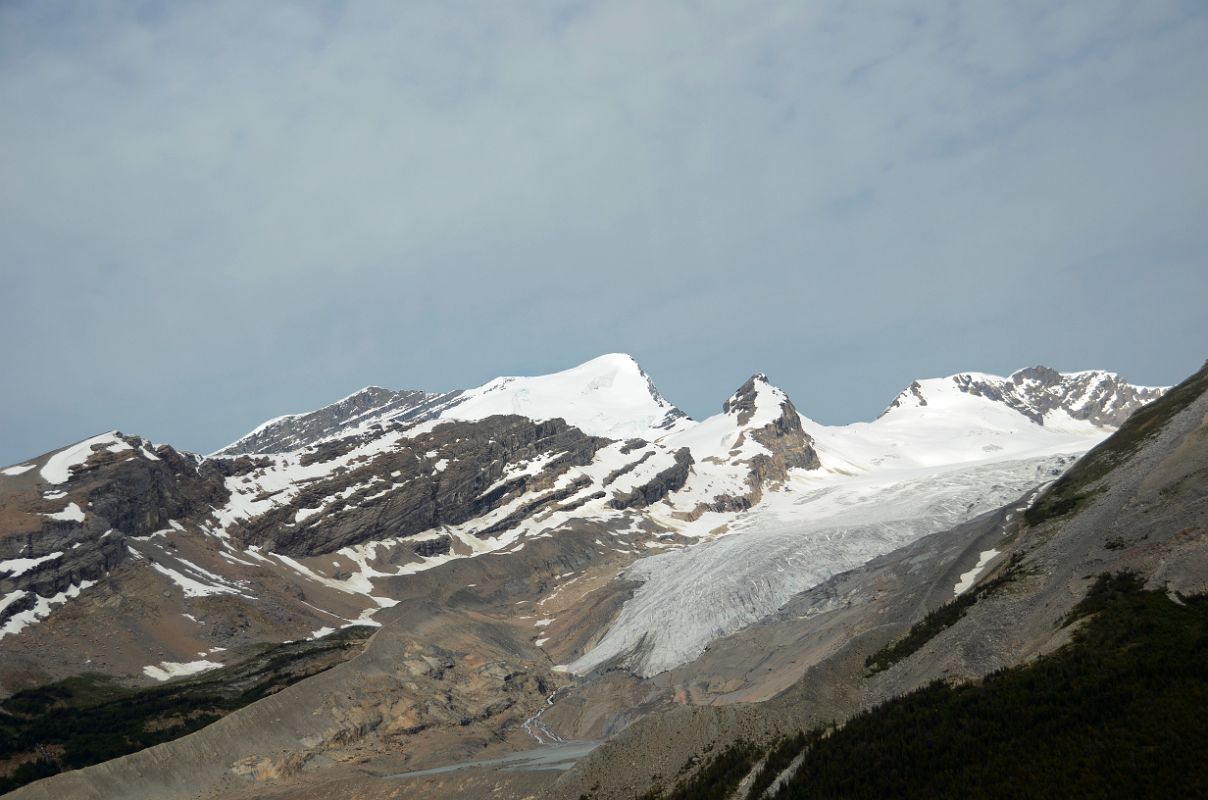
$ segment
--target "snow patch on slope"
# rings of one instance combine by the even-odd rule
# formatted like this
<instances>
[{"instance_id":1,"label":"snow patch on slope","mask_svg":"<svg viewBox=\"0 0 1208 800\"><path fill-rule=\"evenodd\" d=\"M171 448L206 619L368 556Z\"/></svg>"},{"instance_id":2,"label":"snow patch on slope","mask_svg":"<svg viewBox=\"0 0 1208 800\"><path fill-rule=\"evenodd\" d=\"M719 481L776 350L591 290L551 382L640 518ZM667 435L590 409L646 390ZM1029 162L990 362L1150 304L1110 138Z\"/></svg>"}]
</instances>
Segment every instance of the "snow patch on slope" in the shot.
<instances>
[{"instance_id":1,"label":"snow patch on slope","mask_svg":"<svg viewBox=\"0 0 1208 800\"><path fill-rule=\"evenodd\" d=\"M58 512L48 513L42 515L53 520L62 521L83 522L85 519L85 515L82 509L74 502L69 502L66 508Z\"/></svg>"},{"instance_id":2,"label":"snow patch on slope","mask_svg":"<svg viewBox=\"0 0 1208 800\"><path fill-rule=\"evenodd\" d=\"M187 676L222 667L221 663L203 659L190 662L162 662L158 665L148 665L143 668L144 673L149 677L162 682L172 679Z\"/></svg>"},{"instance_id":3,"label":"snow patch on slope","mask_svg":"<svg viewBox=\"0 0 1208 800\"><path fill-rule=\"evenodd\" d=\"M183 591L185 597L201 597L224 594L243 594L239 588L229 585L227 581L219 576L198 567L182 559L178 559L188 569L195 572L200 578L207 578L213 582L208 582L186 575L181 571L151 561L151 565L154 570L167 577Z\"/></svg>"},{"instance_id":4,"label":"snow patch on slope","mask_svg":"<svg viewBox=\"0 0 1208 800\"><path fill-rule=\"evenodd\" d=\"M973 586L977 579L989 564L999 553L998 549L990 549L980 553L978 562L972 569L962 574L954 588L954 596L959 596Z\"/></svg>"},{"instance_id":5,"label":"snow patch on slope","mask_svg":"<svg viewBox=\"0 0 1208 800\"><path fill-rule=\"evenodd\" d=\"M10 617L0 629L0 640L8 635L19 633L27 627L49 616L54 606L63 604L79 596L81 592L96 584L94 580L84 580L79 584L73 585L64 591L50 597L35 595L35 605L31 608L17 613ZM21 592L19 596L8 595L0 609L25 596L25 592Z\"/></svg>"},{"instance_id":6,"label":"snow patch on slope","mask_svg":"<svg viewBox=\"0 0 1208 800\"><path fill-rule=\"evenodd\" d=\"M134 448L120 438L117 431L112 431L85 440L55 453L48 460L40 472L42 478L50 484L59 484L67 482L70 478L72 469L87 462L96 447L104 446L110 452L120 452Z\"/></svg>"},{"instance_id":7,"label":"snow patch on slope","mask_svg":"<svg viewBox=\"0 0 1208 800\"><path fill-rule=\"evenodd\" d=\"M64 553L60 550L44 556L32 558L19 558L0 561L0 573L8 573L6 577L13 578L22 575L40 564L55 560L62 557ZM0 604L0 611L4 606Z\"/></svg>"}]
</instances>

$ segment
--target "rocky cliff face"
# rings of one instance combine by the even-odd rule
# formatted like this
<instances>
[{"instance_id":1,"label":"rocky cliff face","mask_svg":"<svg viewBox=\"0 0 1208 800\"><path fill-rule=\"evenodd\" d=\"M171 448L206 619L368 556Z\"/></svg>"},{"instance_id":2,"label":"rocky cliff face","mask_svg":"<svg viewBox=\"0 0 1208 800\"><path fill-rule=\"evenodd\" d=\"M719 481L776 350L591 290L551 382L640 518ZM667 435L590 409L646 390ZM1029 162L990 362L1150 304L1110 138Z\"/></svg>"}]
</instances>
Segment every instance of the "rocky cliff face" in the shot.
<instances>
[{"instance_id":1,"label":"rocky cliff face","mask_svg":"<svg viewBox=\"0 0 1208 800\"><path fill-rule=\"evenodd\" d=\"M128 558L127 541L169 528L173 520L198 516L228 498L219 473L163 444L153 451L143 439L114 432L83 448L73 459L61 481L48 483L41 473L30 473L0 482L0 507L8 523L0 533L0 597L7 601L0 611L0 629L12 635L50 612L45 600L78 591L81 586L101 580Z\"/></svg>"}]
</instances>

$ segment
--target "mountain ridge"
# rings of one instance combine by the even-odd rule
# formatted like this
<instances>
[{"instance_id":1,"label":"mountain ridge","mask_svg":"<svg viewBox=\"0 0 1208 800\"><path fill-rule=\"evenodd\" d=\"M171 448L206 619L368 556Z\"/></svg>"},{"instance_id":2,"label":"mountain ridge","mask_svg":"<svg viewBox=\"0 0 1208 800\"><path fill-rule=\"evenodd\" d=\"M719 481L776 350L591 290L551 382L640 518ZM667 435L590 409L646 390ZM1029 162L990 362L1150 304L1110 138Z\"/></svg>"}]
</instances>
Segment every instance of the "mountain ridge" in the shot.
<instances>
[{"instance_id":1,"label":"mountain ridge","mask_svg":"<svg viewBox=\"0 0 1208 800\"><path fill-rule=\"evenodd\" d=\"M918 409L930 405L929 394L944 394L946 389L1004 404L1036 423L1043 425L1050 416L1059 416L1054 412L1064 412L1070 419L1086 421L1099 426L1117 426L1140 406L1161 396L1166 388L1134 385L1117 373L1104 370L1090 370L1062 373L1043 365L1019 369L1007 376L968 372L930 379L916 379L879 415L880 419L900 409Z\"/></svg>"},{"instance_id":2,"label":"mountain ridge","mask_svg":"<svg viewBox=\"0 0 1208 800\"><path fill-rule=\"evenodd\" d=\"M269 643L316 638L352 625L379 626L396 645L403 635L438 662L451 646L470 658L487 651L510 666L501 673L484 663L474 694L478 710L439 710L397 701L369 713L353 695L314 712L328 722L308 754L362 739L437 741L456 714L470 713L485 734L515 746L527 735L507 708L540 710L552 686L564 690L543 720L593 737L627 723L635 709L620 700L629 690L653 691L706 655L711 644L767 619L800 593L890 550L988 512L1062 473L1068 463L1112 432L1086 419L1044 426L1000 401L944 384L951 409L938 400L866 423L825 427L800 414L784 391L756 372L704 419L693 421L665 400L632 357L613 353L549 376L501 378L456 395L364 388L314 412L269 420L248 447L293 449L201 457L116 432L98 435L0 472L0 693L75 675L82 665L130 685L155 685L166 677L232 665ZM473 633L454 647L441 625L473 619ZM438 693L448 669L415 666ZM574 705L601 709L574 723L563 717ZM410 696L403 677L387 696ZM522 672L534 679L516 684L502 678ZM345 670L366 683L354 659ZM299 716L296 730L320 724ZM368 728L354 720L376 713Z\"/></svg>"},{"instance_id":3,"label":"mountain ridge","mask_svg":"<svg viewBox=\"0 0 1208 800\"><path fill-rule=\"evenodd\" d=\"M624 353L608 353L561 372L535 377L507 376L495 378L474 389L433 392L418 390L392 390L370 385L316 410L271 418L214 453L211 457L289 452L370 424L420 422L435 418L472 419L495 413L518 413L542 420L555 404L544 397L532 400L534 382L557 384L557 391L585 394L582 386L574 386L574 373L587 374L587 384L600 373L627 371L638 377L646 396L636 402L648 401L655 412L646 409L650 424L645 426L631 420L626 431L614 429L612 439L645 433L652 438L682 429L693 420L666 399L634 357ZM1116 426L1140 405L1161 395L1163 388L1133 385L1119 374L1102 369L1062 373L1045 366L1025 367L1006 376L975 372L956 373L938 378L916 379L900 393L873 422L900 408L920 408L928 405L924 389L934 391L949 384L966 395L1000 403L1042 426L1053 411L1065 411L1073 421L1085 421L1099 427ZM609 429L573 416L567 421L597 435L608 435ZM767 375L759 371L752 376L767 382ZM516 396L530 394L526 401ZM847 425L825 426L838 429Z\"/></svg>"}]
</instances>

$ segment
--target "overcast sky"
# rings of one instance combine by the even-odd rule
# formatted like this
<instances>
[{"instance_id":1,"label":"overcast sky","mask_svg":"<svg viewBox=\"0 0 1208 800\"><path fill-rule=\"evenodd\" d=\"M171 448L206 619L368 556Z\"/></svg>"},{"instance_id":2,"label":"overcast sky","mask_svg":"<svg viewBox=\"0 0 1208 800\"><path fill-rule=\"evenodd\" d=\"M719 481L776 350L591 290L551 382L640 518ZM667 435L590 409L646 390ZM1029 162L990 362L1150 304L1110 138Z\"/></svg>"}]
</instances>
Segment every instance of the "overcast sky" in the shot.
<instances>
[{"instance_id":1,"label":"overcast sky","mask_svg":"<svg viewBox=\"0 0 1208 800\"><path fill-rule=\"evenodd\" d=\"M436 390L477 385L495 375L551 372L612 350L634 353L668 398L695 416L709 415L752 371L767 371L805 414L830 424L874 417L910 379L973 370L1003 373L1040 362L1063 370L1109 368L1148 385L1176 382L1208 358L1208 4L1188 2L714 2L54 3L0 3L0 358L0 463L8 464L112 427L208 453L270 416L320 406L366 384Z\"/></svg>"}]
</instances>

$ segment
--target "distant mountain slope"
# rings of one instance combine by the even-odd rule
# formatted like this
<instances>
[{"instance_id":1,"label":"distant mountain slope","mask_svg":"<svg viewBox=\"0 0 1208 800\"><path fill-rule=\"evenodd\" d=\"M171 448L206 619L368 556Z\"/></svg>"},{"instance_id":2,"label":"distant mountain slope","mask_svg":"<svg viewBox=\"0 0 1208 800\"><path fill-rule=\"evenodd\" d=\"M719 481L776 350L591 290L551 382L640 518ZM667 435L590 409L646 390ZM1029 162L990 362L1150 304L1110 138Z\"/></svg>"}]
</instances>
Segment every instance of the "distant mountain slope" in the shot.
<instances>
[{"instance_id":1,"label":"distant mountain slope","mask_svg":"<svg viewBox=\"0 0 1208 800\"><path fill-rule=\"evenodd\" d=\"M433 417L459 396L460 392L432 393L415 390L394 391L370 385L328 406L312 412L286 415L267 421L236 441L215 452L211 457L229 457L241 455L289 452L299 450L363 424L378 423L387 419L399 422L419 421Z\"/></svg>"}]
</instances>

